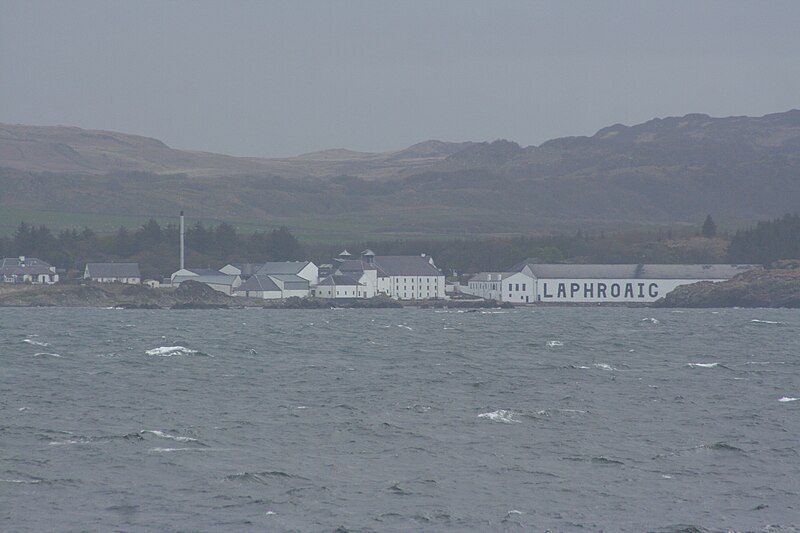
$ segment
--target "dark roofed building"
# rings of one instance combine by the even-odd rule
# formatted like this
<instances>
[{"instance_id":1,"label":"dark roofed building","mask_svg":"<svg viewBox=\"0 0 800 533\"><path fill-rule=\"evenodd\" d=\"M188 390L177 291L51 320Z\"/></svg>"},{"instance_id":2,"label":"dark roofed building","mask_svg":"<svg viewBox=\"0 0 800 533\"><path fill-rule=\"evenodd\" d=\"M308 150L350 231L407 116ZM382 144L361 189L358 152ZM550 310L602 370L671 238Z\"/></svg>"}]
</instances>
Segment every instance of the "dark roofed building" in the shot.
<instances>
[{"instance_id":1,"label":"dark roofed building","mask_svg":"<svg viewBox=\"0 0 800 533\"><path fill-rule=\"evenodd\" d=\"M21 283L52 284L59 281L59 277L56 271L55 267L44 261L37 258L30 258L23 256L12 258L4 258L0 264L0 280L9 283Z\"/></svg>"},{"instance_id":2,"label":"dark roofed building","mask_svg":"<svg viewBox=\"0 0 800 533\"><path fill-rule=\"evenodd\" d=\"M93 281L105 283L116 282L130 284L141 284L141 276L138 263L87 263L84 273L84 279L89 279Z\"/></svg>"},{"instance_id":3,"label":"dark roofed building","mask_svg":"<svg viewBox=\"0 0 800 533\"><path fill-rule=\"evenodd\" d=\"M365 298L369 296L366 291L366 285L358 281L358 279L348 275L331 275L320 281L316 288L316 296L320 298L339 299L344 299Z\"/></svg>"}]
</instances>

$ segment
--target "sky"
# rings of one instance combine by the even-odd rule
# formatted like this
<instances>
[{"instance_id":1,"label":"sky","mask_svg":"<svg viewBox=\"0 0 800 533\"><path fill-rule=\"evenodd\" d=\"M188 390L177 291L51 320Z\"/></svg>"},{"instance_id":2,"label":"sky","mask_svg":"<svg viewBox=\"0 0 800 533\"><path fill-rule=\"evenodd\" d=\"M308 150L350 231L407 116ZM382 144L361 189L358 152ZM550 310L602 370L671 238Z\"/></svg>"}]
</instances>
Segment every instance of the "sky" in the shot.
<instances>
[{"instance_id":1,"label":"sky","mask_svg":"<svg viewBox=\"0 0 800 533\"><path fill-rule=\"evenodd\" d=\"M588 135L615 123L632 125L657 117L704 113L714 116L760 115L800 108L800 2L776 0L764 2L681 0L647 1L526 1L416 0L242 1L0 0L0 123L67 125L157 137L172 147L244 156L283 157L336 147L371 152L398 150L424 140L467 141L513 140L526 147L561 136Z\"/></svg>"}]
</instances>

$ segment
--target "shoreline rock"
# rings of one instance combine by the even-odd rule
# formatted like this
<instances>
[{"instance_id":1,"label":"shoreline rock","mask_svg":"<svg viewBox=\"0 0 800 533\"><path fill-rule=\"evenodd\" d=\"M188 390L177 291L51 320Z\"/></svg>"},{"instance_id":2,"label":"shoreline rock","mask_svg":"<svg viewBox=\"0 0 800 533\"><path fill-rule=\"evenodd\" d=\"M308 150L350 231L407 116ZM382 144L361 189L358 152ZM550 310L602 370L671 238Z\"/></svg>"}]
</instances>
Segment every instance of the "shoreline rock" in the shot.
<instances>
[{"instance_id":1,"label":"shoreline rock","mask_svg":"<svg viewBox=\"0 0 800 533\"><path fill-rule=\"evenodd\" d=\"M784 260L775 263L768 268L748 271L737 275L729 280L715 283L706 281L678 287L654 303L654 307L670 308L683 307L687 308L758 307L783 308L800 308L800 260Z\"/></svg>"}]
</instances>

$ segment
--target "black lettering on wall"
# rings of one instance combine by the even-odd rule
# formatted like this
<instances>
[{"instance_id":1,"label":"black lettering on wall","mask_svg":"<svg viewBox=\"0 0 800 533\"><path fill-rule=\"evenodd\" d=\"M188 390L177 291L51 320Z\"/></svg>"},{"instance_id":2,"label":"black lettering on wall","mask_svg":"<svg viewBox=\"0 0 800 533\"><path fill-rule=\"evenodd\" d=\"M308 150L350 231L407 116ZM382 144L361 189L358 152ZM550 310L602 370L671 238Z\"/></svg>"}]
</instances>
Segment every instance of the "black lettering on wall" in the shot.
<instances>
[{"instance_id":1,"label":"black lettering on wall","mask_svg":"<svg viewBox=\"0 0 800 533\"><path fill-rule=\"evenodd\" d=\"M625 288L625 294L624 294L626 298L633 298L634 296L633 284L631 283L626 283Z\"/></svg>"},{"instance_id":2,"label":"black lettering on wall","mask_svg":"<svg viewBox=\"0 0 800 533\"><path fill-rule=\"evenodd\" d=\"M658 289L658 284L656 283L651 283L648 288L648 292L650 297L655 298L657 297L659 292Z\"/></svg>"},{"instance_id":3,"label":"black lettering on wall","mask_svg":"<svg viewBox=\"0 0 800 533\"><path fill-rule=\"evenodd\" d=\"M616 298L620 296L621 290L620 285L617 283L613 283L612 285L611 283L610 291L611 297Z\"/></svg>"},{"instance_id":4,"label":"black lettering on wall","mask_svg":"<svg viewBox=\"0 0 800 533\"><path fill-rule=\"evenodd\" d=\"M598 288L597 292L598 294L598 298L607 298L606 293L607 285L604 283L598 283Z\"/></svg>"},{"instance_id":5,"label":"black lettering on wall","mask_svg":"<svg viewBox=\"0 0 800 533\"><path fill-rule=\"evenodd\" d=\"M561 297L566 298L566 286L564 283L560 283L559 282L558 287L557 295L560 299Z\"/></svg>"},{"instance_id":6,"label":"black lettering on wall","mask_svg":"<svg viewBox=\"0 0 800 533\"><path fill-rule=\"evenodd\" d=\"M575 294L579 291L580 287L581 286L577 283L571 283L570 286L570 297L574 299Z\"/></svg>"}]
</instances>

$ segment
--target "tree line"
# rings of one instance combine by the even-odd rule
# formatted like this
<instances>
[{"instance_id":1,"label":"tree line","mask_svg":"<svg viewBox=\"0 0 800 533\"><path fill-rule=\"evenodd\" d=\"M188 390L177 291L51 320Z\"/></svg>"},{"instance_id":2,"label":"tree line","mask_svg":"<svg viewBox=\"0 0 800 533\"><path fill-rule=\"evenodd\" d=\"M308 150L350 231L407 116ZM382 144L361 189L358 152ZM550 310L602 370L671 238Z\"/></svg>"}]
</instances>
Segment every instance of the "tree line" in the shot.
<instances>
[{"instance_id":1,"label":"tree line","mask_svg":"<svg viewBox=\"0 0 800 533\"><path fill-rule=\"evenodd\" d=\"M143 277L158 279L167 276L179 268L179 227L173 223L163 226L152 219L133 232L121 226L116 233L105 235L98 235L90 229L61 231L56 234L43 225L37 227L22 222L11 237L0 238L0 255L5 257L22 255L41 258L60 269L71 270L82 269L87 262L139 262ZM206 226L198 222L185 229L186 264L190 266L218 268L228 262L248 259L254 262L279 261L304 259L305 251L286 226L245 235L238 233L234 227L224 222L216 226Z\"/></svg>"},{"instance_id":2,"label":"tree line","mask_svg":"<svg viewBox=\"0 0 800 533\"><path fill-rule=\"evenodd\" d=\"M732 262L747 263L754 263L767 265L775 261L783 259L800 259L800 214L787 214L782 217L772 220L759 222L755 227L745 230L737 231L731 239L728 251L729 256Z\"/></svg>"},{"instance_id":3,"label":"tree line","mask_svg":"<svg viewBox=\"0 0 800 533\"><path fill-rule=\"evenodd\" d=\"M227 223L206 226L198 221L186 228L186 265L199 268L219 268L229 262L255 262L297 260L311 260L318 264L328 263L344 249L355 255L368 248L380 255L430 255L448 276L485 271L503 271L525 259L532 258L542 262L614 263L709 263L722 262L768 264L779 259L800 258L800 215L794 214L770 221L760 222L753 228L738 231L730 240L727 253L715 251L712 247L676 247L672 230L645 230L606 235L601 232L592 236L580 231L571 235L529 236L506 238L413 239L354 242L339 244L300 243L286 226L244 235ZM144 278L160 279L177 270L179 263L179 229L174 223L163 226L153 219L133 231L121 226L114 234L98 235L90 229L53 232L45 226L33 226L22 222L11 237L0 237L0 257L24 255L44 259L58 268L73 272L82 269L86 262L138 262ZM709 238L717 231L709 216L699 233Z\"/></svg>"}]
</instances>

